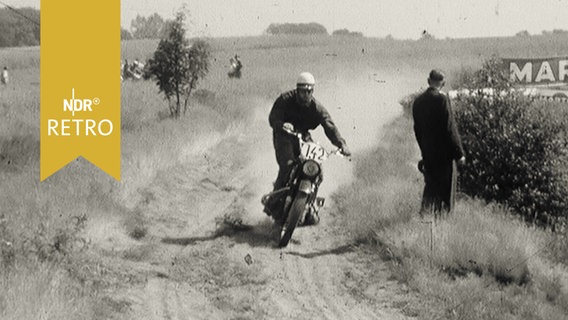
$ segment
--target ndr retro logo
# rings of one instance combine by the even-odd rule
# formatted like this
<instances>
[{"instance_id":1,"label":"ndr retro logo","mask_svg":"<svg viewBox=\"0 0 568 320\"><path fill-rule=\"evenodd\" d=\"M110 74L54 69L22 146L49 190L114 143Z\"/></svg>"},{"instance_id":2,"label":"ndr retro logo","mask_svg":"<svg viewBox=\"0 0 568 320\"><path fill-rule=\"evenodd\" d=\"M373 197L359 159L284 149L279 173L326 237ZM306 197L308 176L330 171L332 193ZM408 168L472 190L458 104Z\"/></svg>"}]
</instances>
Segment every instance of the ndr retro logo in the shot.
<instances>
[{"instance_id":1,"label":"ndr retro logo","mask_svg":"<svg viewBox=\"0 0 568 320\"><path fill-rule=\"evenodd\" d=\"M108 119L96 120L84 117L75 120L75 114L92 113L100 104L100 98L86 99L75 98L75 89L72 87L71 99L63 99L63 111L70 113L71 118L57 119L48 119L48 136L107 136L113 133L113 125L112 121Z\"/></svg>"}]
</instances>

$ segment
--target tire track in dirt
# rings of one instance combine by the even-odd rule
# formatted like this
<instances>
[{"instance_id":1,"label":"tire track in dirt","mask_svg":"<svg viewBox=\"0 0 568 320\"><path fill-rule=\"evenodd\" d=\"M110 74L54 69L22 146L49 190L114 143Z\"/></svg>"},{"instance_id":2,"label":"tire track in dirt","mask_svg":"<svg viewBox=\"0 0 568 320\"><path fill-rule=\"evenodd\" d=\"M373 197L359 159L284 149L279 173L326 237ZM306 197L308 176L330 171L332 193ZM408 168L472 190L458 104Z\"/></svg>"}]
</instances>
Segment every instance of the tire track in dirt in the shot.
<instances>
[{"instance_id":1,"label":"tire track in dirt","mask_svg":"<svg viewBox=\"0 0 568 320\"><path fill-rule=\"evenodd\" d=\"M138 291L133 310L130 315L130 319L153 320L174 320L197 319L220 319L223 317L211 308L207 308L207 300L200 292L195 292L192 288L185 284L165 279L153 278L148 280L144 290Z\"/></svg>"},{"instance_id":2,"label":"tire track in dirt","mask_svg":"<svg viewBox=\"0 0 568 320\"><path fill-rule=\"evenodd\" d=\"M357 246L341 240L332 230L326 228L326 219L325 215L322 219L322 225L315 228L301 228L295 236L301 241L301 245L291 244L289 249L285 250L279 266L285 275L281 281L281 285L290 287L291 293L296 295L294 301L284 308L288 310L302 310L299 314L292 314L292 318L311 319L406 319L406 317L400 314L398 309L383 306L379 308L369 301L352 295L342 282L346 272L357 267L352 261L357 255L361 254ZM392 292L393 296L400 293ZM323 231L316 228L323 227ZM280 299L284 297L276 297Z\"/></svg>"},{"instance_id":3,"label":"tire track in dirt","mask_svg":"<svg viewBox=\"0 0 568 320\"><path fill-rule=\"evenodd\" d=\"M123 265L129 264L131 274L142 274L144 285L134 284L121 286L109 295L115 301L127 301L131 307L128 313L116 316L117 319L146 319L150 320L167 319L226 319L224 315L211 305L205 294L186 282L171 278L171 269L178 257L184 257L185 246L209 239L215 230L215 216L231 204L233 192L222 191L215 183L208 179L207 169L211 165L204 157L196 159L189 164L172 168L165 172L158 173L156 179L143 192L147 197L140 206L135 209L133 214L140 214L145 222L146 236L138 241L127 237L125 225L131 217L113 218L102 221L92 221L86 232L88 238L93 240L93 250L97 252L103 261L109 255L124 259ZM122 267L114 260L108 263L108 268L116 273Z\"/></svg>"},{"instance_id":4,"label":"tire track in dirt","mask_svg":"<svg viewBox=\"0 0 568 320\"><path fill-rule=\"evenodd\" d=\"M307 261L299 257L287 257L282 265L283 269L287 270L287 280L295 286L295 290L299 297L297 306L289 306L292 309L306 310L311 318L320 319L345 319L354 317L346 317L338 304L346 303L339 299L332 284L334 277L331 276L329 268L326 263L318 262L317 258ZM365 318L358 317L360 320Z\"/></svg>"},{"instance_id":5,"label":"tire track in dirt","mask_svg":"<svg viewBox=\"0 0 568 320\"><path fill-rule=\"evenodd\" d=\"M358 254L357 248L339 237L331 225L332 217L324 212L321 226L298 228L288 249L278 249L274 240L270 238L270 228L262 211L247 212L239 217L251 228L241 231L231 229L216 228L216 219L227 213L230 219L233 212L242 212L243 207L256 207L259 196L247 189L258 184L254 181L246 181L247 170L242 170L240 179L233 179L242 189L237 191L237 186L224 186L202 170L195 170L196 166L205 165L199 161L170 170L158 178L146 192L153 194L153 200L143 210L149 226L147 236L136 245L153 247L151 253L140 261L155 266L154 272L149 274L144 286L128 288L119 295L130 297L132 307L129 317L133 319L246 319L264 318L269 319L284 318L289 319L406 319L395 310L380 309L375 305L350 294L342 282L346 270L358 267L350 261ZM244 283L235 287L222 284L233 274L223 274L219 279L206 270L214 267L207 262L209 251L220 252L220 256L213 255L211 263L237 264L236 272L255 279L250 273L259 272L266 281L259 284ZM248 302L244 310L235 311L241 298L251 292L261 299ZM243 259L249 253L257 269L250 271ZM225 173L235 173L234 168L224 167ZM194 262L203 259L203 264Z\"/></svg>"}]
</instances>

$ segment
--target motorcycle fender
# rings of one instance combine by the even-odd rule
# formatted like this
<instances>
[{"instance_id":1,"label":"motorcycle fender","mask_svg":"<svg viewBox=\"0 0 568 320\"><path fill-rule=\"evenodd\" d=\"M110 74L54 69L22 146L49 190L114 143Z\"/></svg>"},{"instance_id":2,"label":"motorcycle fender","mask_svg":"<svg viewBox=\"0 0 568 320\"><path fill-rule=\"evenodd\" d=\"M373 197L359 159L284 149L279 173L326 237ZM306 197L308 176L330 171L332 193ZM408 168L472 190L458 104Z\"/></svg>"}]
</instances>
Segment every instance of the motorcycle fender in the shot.
<instances>
[{"instance_id":1,"label":"motorcycle fender","mask_svg":"<svg viewBox=\"0 0 568 320\"><path fill-rule=\"evenodd\" d=\"M302 192L306 194L311 194L313 189L312 186L312 182L309 180L301 180L298 187L298 191Z\"/></svg>"}]
</instances>

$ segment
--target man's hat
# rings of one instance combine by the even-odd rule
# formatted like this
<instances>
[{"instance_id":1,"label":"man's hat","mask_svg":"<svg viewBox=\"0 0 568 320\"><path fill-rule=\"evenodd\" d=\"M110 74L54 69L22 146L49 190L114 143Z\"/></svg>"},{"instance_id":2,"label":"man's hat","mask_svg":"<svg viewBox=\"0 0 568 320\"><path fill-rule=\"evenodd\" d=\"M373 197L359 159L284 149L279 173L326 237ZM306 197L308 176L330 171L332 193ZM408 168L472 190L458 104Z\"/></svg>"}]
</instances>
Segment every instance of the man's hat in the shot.
<instances>
[{"instance_id":1,"label":"man's hat","mask_svg":"<svg viewBox=\"0 0 568 320\"><path fill-rule=\"evenodd\" d=\"M445 76L444 75L441 71L434 69L430 72L429 77L429 79L433 81L439 82L444 81Z\"/></svg>"},{"instance_id":2,"label":"man's hat","mask_svg":"<svg viewBox=\"0 0 568 320\"><path fill-rule=\"evenodd\" d=\"M313 75L311 73L307 72L302 72L299 76L297 80L297 87L299 88L312 89L315 84L315 79Z\"/></svg>"}]
</instances>

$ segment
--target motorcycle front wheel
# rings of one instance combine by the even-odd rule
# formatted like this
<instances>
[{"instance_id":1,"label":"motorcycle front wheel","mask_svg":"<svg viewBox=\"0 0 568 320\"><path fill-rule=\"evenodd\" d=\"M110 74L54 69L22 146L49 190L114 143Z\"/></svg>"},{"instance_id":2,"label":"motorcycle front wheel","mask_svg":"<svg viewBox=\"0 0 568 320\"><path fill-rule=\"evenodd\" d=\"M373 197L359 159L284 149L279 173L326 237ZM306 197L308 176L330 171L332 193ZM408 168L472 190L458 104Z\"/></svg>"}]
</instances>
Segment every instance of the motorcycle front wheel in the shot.
<instances>
[{"instance_id":1,"label":"motorcycle front wheel","mask_svg":"<svg viewBox=\"0 0 568 320\"><path fill-rule=\"evenodd\" d=\"M283 229L279 243L279 247L283 247L287 246L298 223L305 209L308 196L307 194L300 192L299 191L291 206L285 223Z\"/></svg>"}]
</instances>

